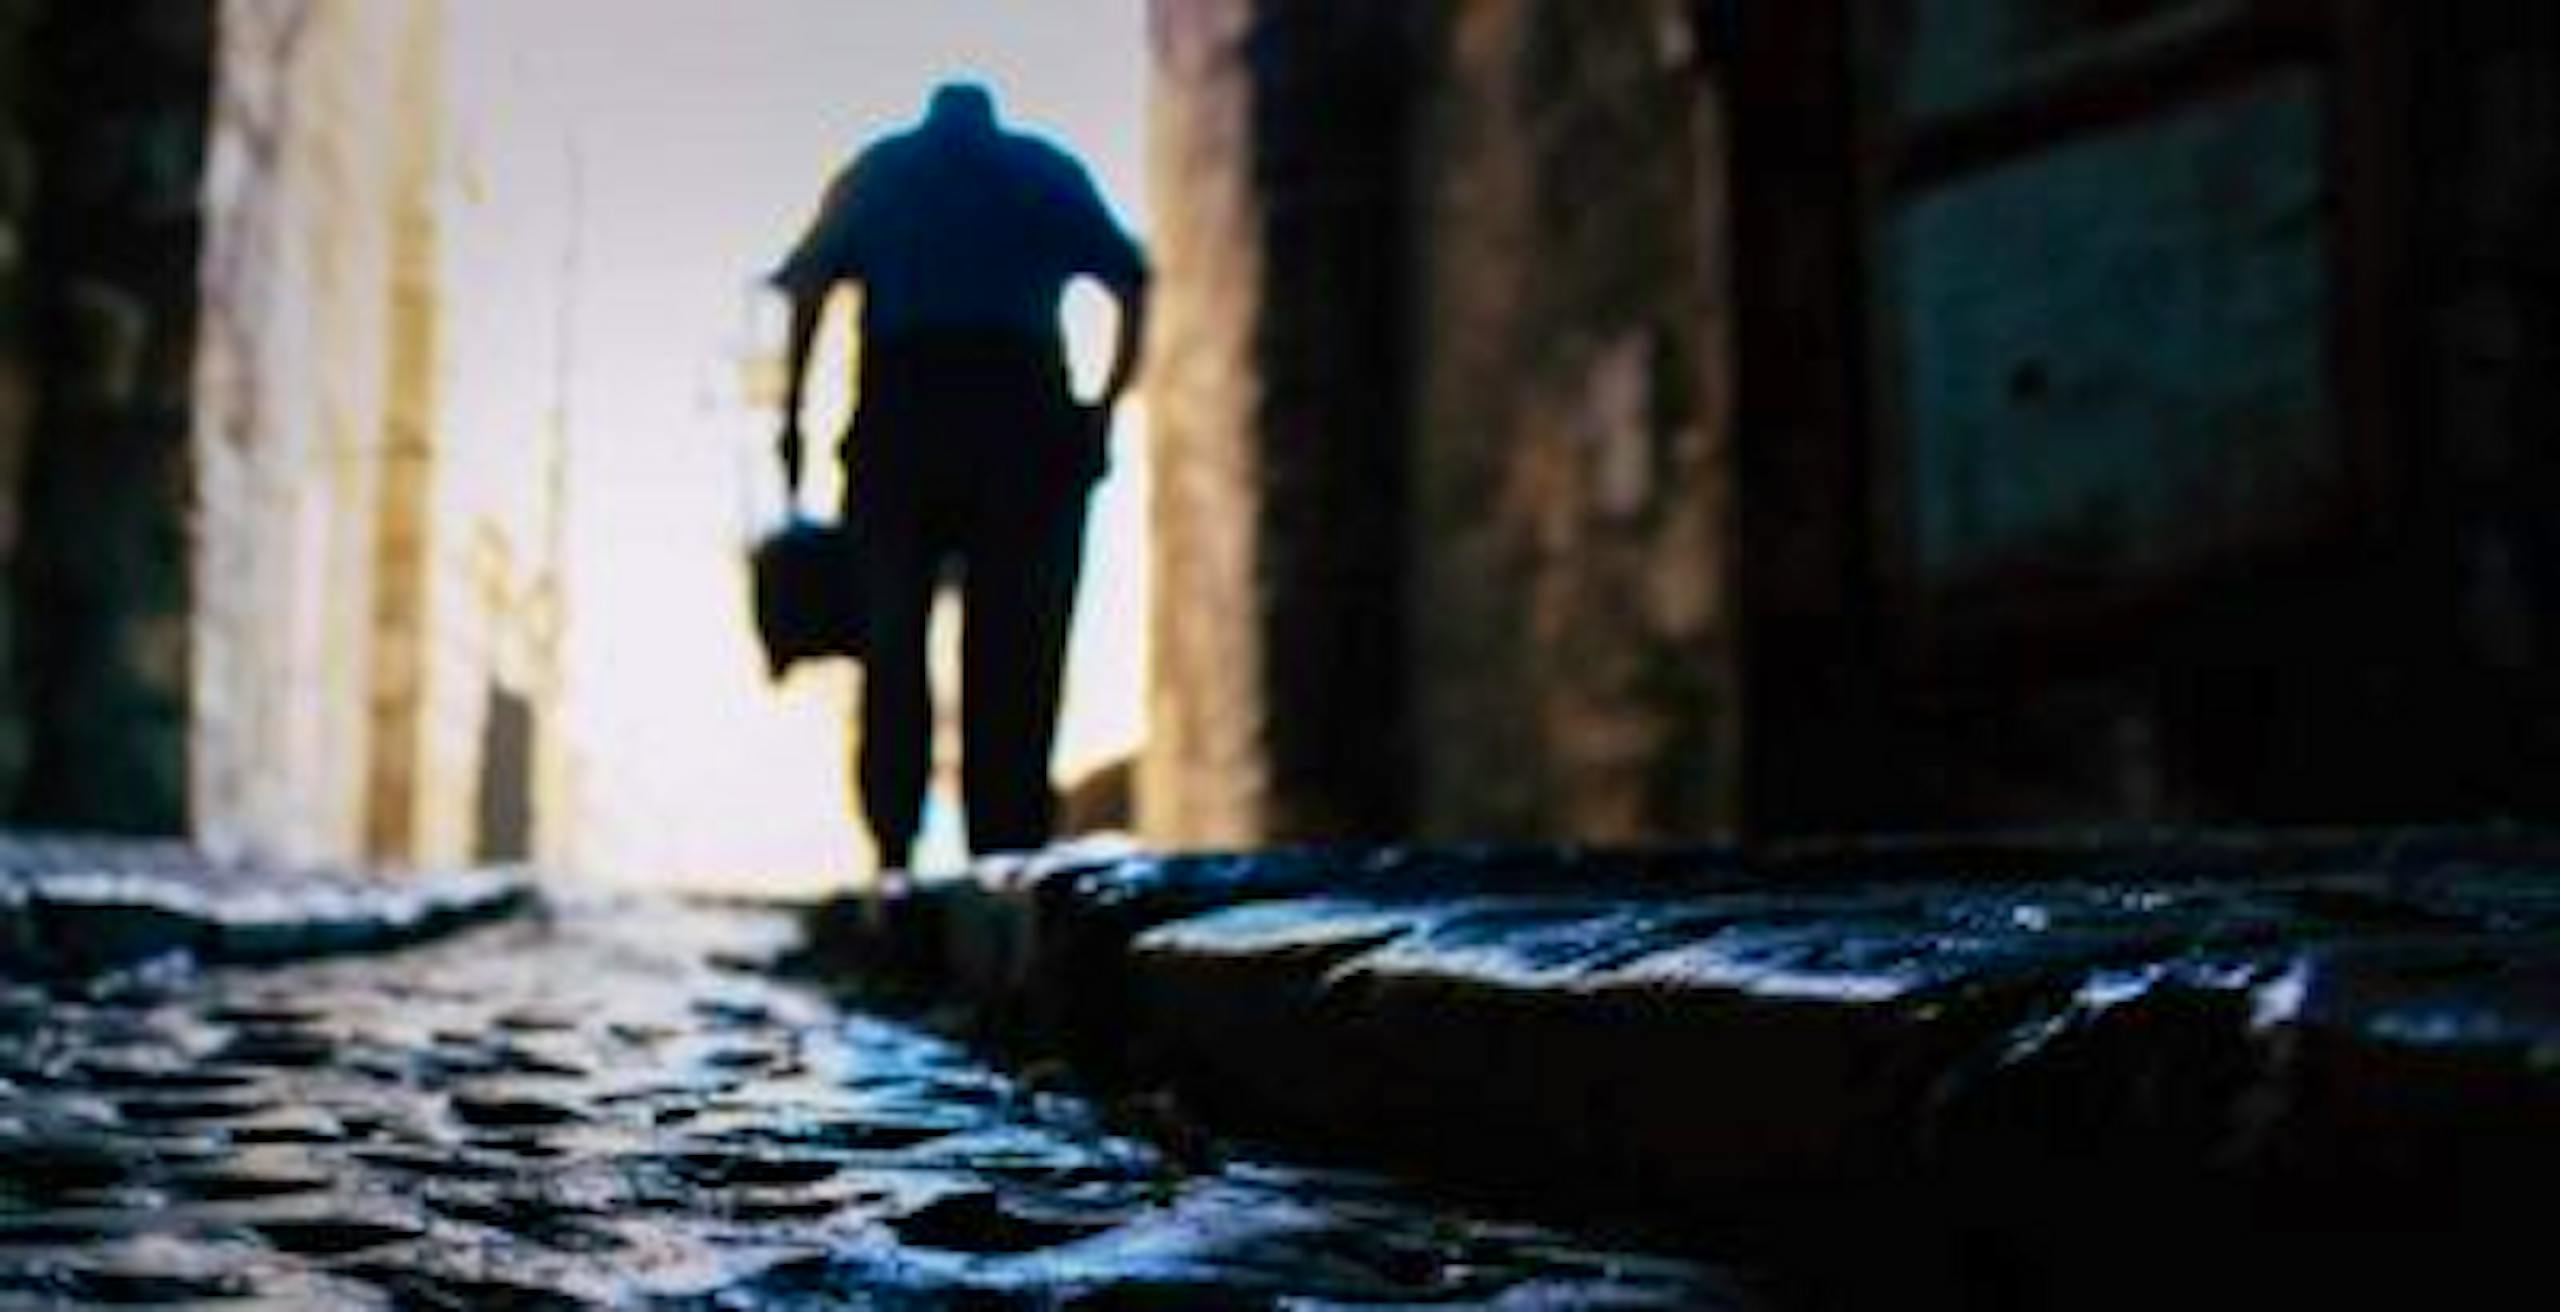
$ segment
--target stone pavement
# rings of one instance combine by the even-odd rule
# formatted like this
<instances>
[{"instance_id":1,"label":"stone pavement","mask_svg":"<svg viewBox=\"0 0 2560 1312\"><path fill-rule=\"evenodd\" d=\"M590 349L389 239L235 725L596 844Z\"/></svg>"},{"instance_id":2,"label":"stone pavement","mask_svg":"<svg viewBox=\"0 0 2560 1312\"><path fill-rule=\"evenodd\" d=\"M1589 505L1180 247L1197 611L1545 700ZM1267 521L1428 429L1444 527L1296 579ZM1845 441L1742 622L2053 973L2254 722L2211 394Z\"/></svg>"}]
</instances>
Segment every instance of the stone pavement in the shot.
<instances>
[{"instance_id":1,"label":"stone pavement","mask_svg":"<svg viewBox=\"0 0 2560 1312\"><path fill-rule=\"evenodd\" d=\"M1813 845L1756 854L1423 849L992 863L968 878L835 909L836 952L974 1005L992 1021L1141 1087L1166 1082L1218 1122L1603 1212L1680 1219L1702 1234L1750 1232L1752 1253L1798 1268L1838 1267L1841 1245L1982 1267L2022 1306L2193 1299L2208 1271L2262 1292L2366 1294L2414 1279L2435 1296L2525 1260L2520 1204L2560 1178L2560 841L2539 833L2120 835ZM1850 1274L1844 1305L1910 1300L1924 1271L1887 1260ZM1933 1286L1963 1303L1981 1275L1947 1267Z\"/></svg>"},{"instance_id":2,"label":"stone pavement","mask_svg":"<svg viewBox=\"0 0 2560 1312\"><path fill-rule=\"evenodd\" d=\"M0 832L0 978L77 977L178 953L206 962L262 962L394 946L523 909L531 895L526 881L502 871L419 872L392 877L329 869L287 870L249 861L216 859L182 842Z\"/></svg>"},{"instance_id":3,"label":"stone pavement","mask_svg":"<svg viewBox=\"0 0 2560 1312\"><path fill-rule=\"evenodd\" d=\"M555 901L548 909L400 952L271 967L198 970L173 957L115 975L0 990L0 1307L180 1302L225 1307L544 1308L1279 1307L1412 1306L1707 1308L1751 1306L1737 1282L1693 1261L1654 1257L1427 1200L1376 1176L1282 1165L1200 1137L1170 1107L1083 1101L1048 1078L1012 1078L922 1030L854 1013L763 968L795 947L795 922L777 914L661 903Z\"/></svg>"}]
</instances>

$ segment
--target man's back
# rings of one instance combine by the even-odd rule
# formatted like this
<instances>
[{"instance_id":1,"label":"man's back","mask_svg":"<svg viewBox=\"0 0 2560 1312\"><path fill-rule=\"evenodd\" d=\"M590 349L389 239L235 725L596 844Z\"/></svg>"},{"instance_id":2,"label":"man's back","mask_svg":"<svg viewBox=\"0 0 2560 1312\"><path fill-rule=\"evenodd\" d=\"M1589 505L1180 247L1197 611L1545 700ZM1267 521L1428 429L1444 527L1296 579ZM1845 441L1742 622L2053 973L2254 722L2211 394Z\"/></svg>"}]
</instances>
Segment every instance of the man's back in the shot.
<instances>
[{"instance_id":1,"label":"man's back","mask_svg":"<svg viewBox=\"0 0 2560 1312\"><path fill-rule=\"evenodd\" d=\"M1084 169L1071 156L1039 139L1002 130L989 119L937 113L921 125L869 148L833 185L818 223L776 277L784 286L804 290L837 279L859 279L865 290L865 334L877 337L940 329L1005 330L1043 336L1055 334L1058 299L1067 280L1084 273L1122 289L1144 277L1138 251L1112 219Z\"/></svg>"}]
</instances>

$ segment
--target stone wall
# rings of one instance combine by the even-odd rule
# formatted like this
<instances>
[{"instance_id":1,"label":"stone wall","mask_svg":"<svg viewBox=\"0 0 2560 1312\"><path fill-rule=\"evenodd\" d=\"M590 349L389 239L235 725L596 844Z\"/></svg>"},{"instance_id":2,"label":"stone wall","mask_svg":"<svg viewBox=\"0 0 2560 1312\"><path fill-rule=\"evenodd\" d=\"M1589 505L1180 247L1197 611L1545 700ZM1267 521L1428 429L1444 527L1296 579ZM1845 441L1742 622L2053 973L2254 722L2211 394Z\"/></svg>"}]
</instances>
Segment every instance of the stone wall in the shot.
<instances>
[{"instance_id":1,"label":"stone wall","mask_svg":"<svg viewBox=\"0 0 2560 1312\"><path fill-rule=\"evenodd\" d=\"M568 859L572 846L561 716L562 556L567 497L567 397L583 218L571 116L537 52L512 48L522 37L500 6L450 6L447 58L441 76L448 129L427 181L437 233L430 282L417 293L431 302L435 334L427 404L431 476L418 507L428 534L415 576L420 630L415 826L402 850L436 861Z\"/></svg>"},{"instance_id":2,"label":"stone wall","mask_svg":"<svg viewBox=\"0 0 2560 1312\"><path fill-rule=\"evenodd\" d=\"M36 152L30 79L39 59L32 37L40 7L32 0L12 0L0 5L0 581L16 579L23 536L23 486L37 403L35 316L38 300L29 249L35 224ZM24 787L32 733L18 658L23 620L14 586L0 586L0 805L13 812Z\"/></svg>"},{"instance_id":3,"label":"stone wall","mask_svg":"<svg viewBox=\"0 0 2560 1312\"><path fill-rule=\"evenodd\" d=\"M1633 839L1707 833L1730 821L1733 708L1722 460L1728 412L1720 236L1721 136L1691 6L1666 1L1598 7L1547 0L1385 6L1312 0L1158 4L1154 160L1162 294L1148 394L1157 446L1157 664L1141 803L1149 836L1172 844L1264 842L1408 833Z\"/></svg>"},{"instance_id":4,"label":"stone wall","mask_svg":"<svg viewBox=\"0 0 2560 1312\"><path fill-rule=\"evenodd\" d=\"M2548 231L2560 204L2560 26L2542 5L2295 5L2179 0L2060 7L2023 0L1776 4L1165 0L1156 7L1158 197L1167 306L1156 350L1160 653L1141 827L1166 843L1233 843L1394 833L1618 839L2063 823L2417 821L2550 816L2560 805L2560 691L2549 618L2560 605L2551 369L2560 322Z\"/></svg>"},{"instance_id":5,"label":"stone wall","mask_svg":"<svg viewBox=\"0 0 2560 1312\"><path fill-rule=\"evenodd\" d=\"M1727 455L1731 405L1722 122L1691 5L1666 0L1595 7L1563 0L1444 4L1429 36L1419 137L1414 459L1412 696L1418 708L1419 829L1433 835L1635 840L1704 835L1731 824L1737 738Z\"/></svg>"},{"instance_id":6,"label":"stone wall","mask_svg":"<svg viewBox=\"0 0 2560 1312\"><path fill-rule=\"evenodd\" d=\"M2425 291L2407 325L2420 337L2421 408L2412 416L2422 443L2440 437L2448 457L2438 485L2451 529L2429 533L2453 552L2450 587L2462 664L2448 691L2462 692L2464 729L2487 749L2454 758L2455 787L2481 811L2550 818L2560 806L2560 624L2560 444L2560 374L2560 245L2560 13L2548 5L2449 5L2421 20L2427 57L2414 91L2415 195L2433 199L2413 236L2426 255L2419 274Z\"/></svg>"},{"instance_id":7,"label":"stone wall","mask_svg":"<svg viewBox=\"0 0 2560 1312\"><path fill-rule=\"evenodd\" d=\"M1252 432L1257 384L1254 329L1266 291L1264 252L1251 235L1258 198L1251 170L1251 94L1242 54L1254 11L1244 0L1153 6L1150 35L1155 68L1150 121L1150 174L1154 190L1156 282L1145 386L1154 477L1150 515L1156 602L1151 619L1148 737L1139 772L1140 823L1151 838L1168 843L1229 844L1251 841L1269 828L1269 772L1261 739L1270 713L1262 687L1265 662L1258 626L1246 622L1259 600L1261 488Z\"/></svg>"},{"instance_id":8,"label":"stone wall","mask_svg":"<svg viewBox=\"0 0 2560 1312\"><path fill-rule=\"evenodd\" d=\"M205 272L208 327L199 367L197 451L203 497L197 650L199 724L193 784L204 837L220 848L253 847L290 860L354 856L367 850L375 725L376 621L381 608L376 515L384 500L394 309L390 293L400 258L401 142L422 108L384 93L423 47L423 4L344 5L298 0L239 0L225 6L209 188L211 223Z\"/></svg>"},{"instance_id":9,"label":"stone wall","mask_svg":"<svg viewBox=\"0 0 2560 1312\"><path fill-rule=\"evenodd\" d=\"M0 623L0 819L44 826L170 833L187 823L185 760L189 719L187 403L197 317L196 275L211 16L207 0L18 1L0 6L0 563L8 571Z\"/></svg>"},{"instance_id":10,"label":"stone wall","mask_svg":"<svg viewBox=\"0 0 2560 1312\"><path fill-rule=\"evenodd\" d=\"M1157 190L1159 288L1147 391L1154 448L1154 622L1149 738L1139 791L1143 827L1160 842L1237 844L1398 832L1408 822L1401 514L1408 439L1404 388L1405 32L1411 14L1402 7L1254 0L1158 4L1151 29L1157 66L1151 168Z\"/></svg>"},{"instance_id":11,"label":"stone wall","mask_svg":"<svg viewBox=\"0 0 2560 1312\"><path fill-rule=\"evenodd\" d=\"M205 273L211 323L199 367L198 455L203 485L194 788L205 838L290 858L436 864L556 853L567 835L546 828L561 774L547 746L556 699L559 333L554 332L568 232L566 152L513 154L487 126L505 107L493 88L462 85L455 55L480 10L428 0L352 5L300 0L227 0L210 187L213 230Z\"/></svg>"}]
</instances>

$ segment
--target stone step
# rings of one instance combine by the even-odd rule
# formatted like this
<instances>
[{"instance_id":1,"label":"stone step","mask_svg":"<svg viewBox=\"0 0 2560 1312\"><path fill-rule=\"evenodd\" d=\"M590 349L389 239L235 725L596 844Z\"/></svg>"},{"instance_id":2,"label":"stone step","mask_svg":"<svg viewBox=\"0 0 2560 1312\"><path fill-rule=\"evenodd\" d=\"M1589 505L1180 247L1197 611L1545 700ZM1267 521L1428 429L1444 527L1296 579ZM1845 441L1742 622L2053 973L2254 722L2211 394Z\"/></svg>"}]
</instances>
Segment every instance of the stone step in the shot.
<instances>
[{"instance_id":1,"label":"stone step","mask_svg":"<svg viewBox=\"0 0 2560 1312\"><path fill-rule=\"evenodd\" d=\"M89 836L0 833L0 978L80 977L182 952L206 964L270 962L400 945L518 911L532 903L532 884L520 871L489 869L405 873L397 876L339 869L287 869L261 863L218 859L178 842Z\"/></svg>"},{"instance_id":2,"label":"stone step","mask_svg":"<svg viewBox=\"0 0 2560 1312\"><path fill-rule=\"evenodd\" d=\"M2228 1225L2280 1224L2323 1235L2367 1225L2460 1235L2560 1168L2560 851L2541 834L2157 835L2141 843L2079 835L1804 846L1773 854L1422 850L1168 857L1051 854L829 910L836 948L1128 1081L1169 1084L1212 1117L1364 1155L1645 1215L1813 1233L1841 1216L1899 1214L2058 1251L2081 1222L2176 1216L2191 1238Z\"/></svg>"}]
</instances>

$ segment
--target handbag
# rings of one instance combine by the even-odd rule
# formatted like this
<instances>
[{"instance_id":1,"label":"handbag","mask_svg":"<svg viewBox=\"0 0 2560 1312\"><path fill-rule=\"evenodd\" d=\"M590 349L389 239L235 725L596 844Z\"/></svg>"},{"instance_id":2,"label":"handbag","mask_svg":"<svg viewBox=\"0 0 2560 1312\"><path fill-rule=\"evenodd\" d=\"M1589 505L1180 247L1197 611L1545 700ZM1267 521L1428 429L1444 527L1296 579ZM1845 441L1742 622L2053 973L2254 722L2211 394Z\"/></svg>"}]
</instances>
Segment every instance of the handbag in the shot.
<instances>
[{"instance_id":1,"label":"handbag","mask_svg":"<svg viewBox=\"0 0 2560 1312\"><path fill-rule=\"evenodd\" d=\"M772 679L779 681L798 661L836 657L861 659L866 652L864 568L858 536L850 526L793 515L757 541L750 553L755 620Z\"/></svg>"}]
</instances>

